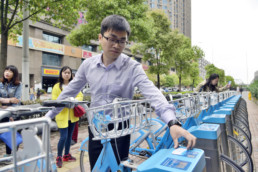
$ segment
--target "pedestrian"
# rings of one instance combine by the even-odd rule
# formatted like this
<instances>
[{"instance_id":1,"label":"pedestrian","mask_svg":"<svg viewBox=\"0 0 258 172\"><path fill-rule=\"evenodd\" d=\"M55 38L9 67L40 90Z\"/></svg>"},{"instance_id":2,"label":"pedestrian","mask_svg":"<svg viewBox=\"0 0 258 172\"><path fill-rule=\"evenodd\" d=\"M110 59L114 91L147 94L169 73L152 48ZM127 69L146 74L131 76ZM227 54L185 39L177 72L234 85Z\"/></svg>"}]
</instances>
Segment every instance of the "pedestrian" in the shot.
<instances>
[{"instance_id":1,"label":"pedestrian","mask_svg":"<svg viewBox=\"0 0 258 172\"><path fill-rule=\"evenodd\" d=\"M62 166L63 161L76 161L76 158L71 155L70 153L70 149L72 137L72 135L74 128L75 124L79 119L80 118L74 116L74 109L64 108L55 118L60 134L60 138L57 146L58 154L57 152L56 164L58 168L61 168ZM64 66L60 71L59 77L59 81L58 83L54 85L52 92L52 100L56 100L61 93L62 92L66 89L70 81L73 79L72 74L72 70L69 66ZM83 96L81 92L78 92L76 98L77 100L81 101L83 100ZM64 156L61 155L63 155L63 151L65 148Z\"/></svg>"},{"instance_id":2,"label":"pedestrian","mask_svg":"<svg viewBox=\"0 0 258 172\"><path fill-rule=\"evenodd\" d=\"M221 88L218 87L219 77L219 75L215 73L213 74L211 74L209 78L201 83L196 87L194 91L197 92L208 92L212 91L211 92L215 91L216 92L221 92L226 90L230 88L230 85L228 84L225 86Z\"/></svg>"},{"instance_id":3,"label":"pedestrian","mask_svg":"<svg viewBox=\"0 0 258 172\"><path fill-rule=\"evenodd\" d=\"M241 85L240 90L241 95L242 95L243 89Z\"/></svg>"},{"instance_id":4,"label":"pedestrian","mask_svg":"<svg viewBox=\"0 0 258 172\"><path fill-rule=\"evenodd\" d=\"M15 66L11 65L10 65L5 68L2 78L0 80L0 98L1 108L6 108L10 106L15 106L20 105L22 85L19 80L18 70ZM6 153L4 156L6 157L11 156L12 150L6 144ZM5 118L0 122L6 122L13 121L15 120L11 117L9 118Z\"/></svg>"},{"instance_id":5,"label":"pedestrian","mask_svg":"<svg viewBox=\"0 0 258 172\"><path fill-rule=\"evenodd\" d=\"M185 137L188 142L187 148L189 149L195 145L196 138L187 131L181 127L180 122L176 119L175 112L175 107L167 102L167 100L157 87L154 86L153 82L149 80L144 71L141 64L122 53L125 48L130 35L130 25L124 17L117 15L110 15L102 20L100 33L98 36L99 41L103 51L103 53L89 58L82 63L78 70L74 79L69 84L66 89L62 92L58 98L58 100L62 100L68 97L75 97L81 89L88 83L91 89L91 107L94 107L106 104L111 101L116 97L110 95L116 95L117 97L121 97L129 99L133 99L134 87L138 87L144 97L150 99L152 107L154 107L158 116L169 126L171 135L174 141L175 148L178 148L178 137ZM118 164L120 163L119 159L124 160L128 158L130 141L130 134L116 139L111 139L111 143L115 154ZM93 134L89 128L89 145L88 145L90 165L92 170L102 149L102 145L100 141L93 141ZM52 118L58 114L62 108L55 108L47 113L46 116ZM117 153L119 153L119 158Z\"/></svg>"},{"instance_id":6,"label":"pedestrian","mask_svg":"<svg viewBox=\"0 0 258 172\"><path fill-rule=\"evenodd\" d=\"M33 101L35 99L34 95L35 93L34 88L35 87L31 86L29 92L30 96L30 100Z\"/></svg>"},{"instance_id":7,"label":"pedestrian","mask_svg":"<svg viewBox=\"0 0 258 172\"><path fill-rule=\"evenodd\" d=\"M37 100L41 100L40 99L41 92L39 88L37 90Z\"/></svg>"}]
</instances>

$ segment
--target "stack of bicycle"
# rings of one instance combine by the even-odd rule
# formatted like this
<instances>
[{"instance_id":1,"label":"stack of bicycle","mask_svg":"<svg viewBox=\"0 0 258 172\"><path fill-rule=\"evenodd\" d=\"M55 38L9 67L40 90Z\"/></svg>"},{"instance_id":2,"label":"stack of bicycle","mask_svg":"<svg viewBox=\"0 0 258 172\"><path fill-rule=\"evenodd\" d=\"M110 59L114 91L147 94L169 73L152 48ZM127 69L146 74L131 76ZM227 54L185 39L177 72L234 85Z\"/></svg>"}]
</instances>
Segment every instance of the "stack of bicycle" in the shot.
<instances>
[{"instance_id":1,"label":"stack of bicycle","mask_svg":"<svg viewBox=\"0 0 258 172\"><path fill-rule=\"evenodd\" d=\"M198 138L196 148L189 150L185 149L186 141L183 137L179 139L181 146L177 149L173 148L174 144L169 132L167 125L155 115L154 109L150 108L150 100L116 100L112 103L102 106L87 109L87 116L90 128L94 136L94 140L101 140L103 148L97 162L94 167L93 171L133 171L144 172L193 171L253 171L251 135L248 122L248 115L245 101L235 92L223 92L221 93L204 93L168 96L170 104L173 104L176 108L176 115L183 127ZM33 154L33 150L27 151L23 151L22 155L14 150L13 157L13 165L4 168L0 168L0 171L14 169L17 171L27 170L34 171L55 171L54 163L51 164L50 157L52 154L49 146L43 147L38 138L36 138L35 145L39 145L37 153ZM115 152L118 150L113 150L109 139L113 139L131 134L130 156L128 160L122 161L118 164L115 157ZM85 160L87 157L88 137L82 143L80 149L81 153L80 160L81 171L85 171ZM15 122L12 124L6 124L0 128L11 131L13 135L13 147L15 144L15 131L26 123L24 122ZM49 101L44 104L47 106L74 105L87 102L59 101ZM12 113L17 112L22 115L24 111L17 109L12 109ZM23 136L24 146L26 149L26 139L30 138L27 130L27 138ZM143 160L141 163L137 162L139 158ZM43 118L41 122L46 123ZM31 130L34 136L35 131ZM49 129L44 131L49 133ZM31 154L37 157L31 157ZM31 128L35 127L32 124ZM112 124L112 129L109 128ZM42 140L46 143L48 141Z\"/></svg>"}]
</instances>

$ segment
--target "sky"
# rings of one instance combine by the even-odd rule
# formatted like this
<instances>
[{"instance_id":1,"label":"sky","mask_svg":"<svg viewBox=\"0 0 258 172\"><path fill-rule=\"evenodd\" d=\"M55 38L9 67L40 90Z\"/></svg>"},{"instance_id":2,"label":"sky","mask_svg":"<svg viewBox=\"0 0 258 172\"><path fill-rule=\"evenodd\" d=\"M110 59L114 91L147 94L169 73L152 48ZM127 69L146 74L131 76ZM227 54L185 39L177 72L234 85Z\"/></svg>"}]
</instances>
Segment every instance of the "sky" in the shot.
<instances>
[{"instance_id":1,"label":"sky","mask_svg":"<svg viewBox=\"0 0 258 172\"><path fill-rule=\"evenodd\" d=\"M224 70L226 75L232 76L236 79L241 80L245 83L249 83L253 80L255 71L258 71L258 0L191 0L192 10L192 45L197 45L206 53L204 58L215 65L215 66Z\"/></svg>"}]
</instances>

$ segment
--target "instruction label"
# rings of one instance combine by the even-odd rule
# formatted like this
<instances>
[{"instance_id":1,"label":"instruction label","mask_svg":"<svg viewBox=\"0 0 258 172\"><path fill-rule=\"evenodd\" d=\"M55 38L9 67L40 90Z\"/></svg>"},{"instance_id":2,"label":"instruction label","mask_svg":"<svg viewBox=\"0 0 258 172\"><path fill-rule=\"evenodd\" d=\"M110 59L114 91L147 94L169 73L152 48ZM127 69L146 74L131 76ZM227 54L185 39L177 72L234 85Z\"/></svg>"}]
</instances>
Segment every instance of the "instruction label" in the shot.
<instances>
[{"instance_id":1,"label":"instruction label","mask_svg":"<svg viewBox=\"0 0 258 172\"><path fill-rule=\"evenodd\" d=\"M190 167L191 163L192 162L190 162L179 160L172 158L167 158L160 164L163 166L167 167L174 168L182 170L186 170Z\"/></svg>"}]
</instances>

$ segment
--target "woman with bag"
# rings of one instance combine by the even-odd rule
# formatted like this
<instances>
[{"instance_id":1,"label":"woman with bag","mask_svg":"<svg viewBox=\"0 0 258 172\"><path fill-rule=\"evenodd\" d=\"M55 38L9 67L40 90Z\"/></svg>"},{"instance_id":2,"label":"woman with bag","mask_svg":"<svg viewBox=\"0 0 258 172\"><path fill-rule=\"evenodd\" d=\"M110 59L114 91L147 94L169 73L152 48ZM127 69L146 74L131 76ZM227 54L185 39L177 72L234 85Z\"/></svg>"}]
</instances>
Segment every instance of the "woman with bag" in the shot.
<instances>
[{"instance_id":1,"label":"woman with bag","mask_svg":"<svg viewBox=\"0 0 258 172\"><path fill-rule=\"evenodd\" d=\"M9 106L16 106L20 104L22 86L19 80L19 77L18 70L15 66L11 65L10 65L6 67L4 71L3 76L0 80L0 98L1 108L6 108ZM6 144L6 155L3 155L6 157L11 156L12 149ZM6 122L13 121L13 119L11 116L9 120L9 118L5 118L0 122Z\"/></svg>"},{"instance_id":2,"label":"woman with bag","mask_svg":"<svg viewBox=\"0 0 258 172\"><path fill-rule=\"evenodd\" d=\"M58 152L58 154L56 160L56 164L58 168L62 168L63 161L76 161L76 158L74 157L69 153L71 144L73 130L74 130L75 123L80 119L74 115L74 109L64 108L55 118L60 133L60 137L57 148ZM54 85L52 92L52 100L56 100L61 93L67 86L72 79L73 79L72 74L72 70L69 66L64 66L61 70L59 76L59 81L58 83ZM83 95L80 91L76 98L79 102L83 100ZM65 151L64 156L62 156L64 148L65 148Z\"/></svg>"}]
</instances>

